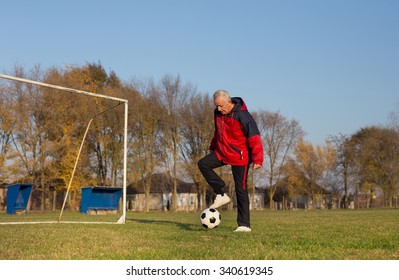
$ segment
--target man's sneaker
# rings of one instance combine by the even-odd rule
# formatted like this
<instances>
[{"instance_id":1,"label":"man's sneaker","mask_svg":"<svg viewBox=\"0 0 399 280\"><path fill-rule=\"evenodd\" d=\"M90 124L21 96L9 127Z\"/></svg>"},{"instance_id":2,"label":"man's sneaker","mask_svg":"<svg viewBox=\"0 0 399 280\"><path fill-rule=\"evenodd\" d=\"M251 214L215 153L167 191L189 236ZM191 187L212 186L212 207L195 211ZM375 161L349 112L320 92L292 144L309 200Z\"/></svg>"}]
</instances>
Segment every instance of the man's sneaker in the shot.
<instances>
[{"instance_id":1,"label":"man's sneaker","mask_svg":"<svg viewBox=\"0 0 399 280\"><path fill-rule=\"evenodd\" d=\"M222 194L217 194L213 204L208 207L211 208L218 208L230 202L231 201L229 197L225 194L221 195Z\"/></svg>"},{"instance_id":2,"label":"man's sneaker","mask_svg":"<svg viewBox=\"0 0 399 280\"><path fill-rule=\"evenodd\" d=\"M244 226L238 226L236 230L233 232L251 232L251 228Z\"/></svg>"}]
</instances>

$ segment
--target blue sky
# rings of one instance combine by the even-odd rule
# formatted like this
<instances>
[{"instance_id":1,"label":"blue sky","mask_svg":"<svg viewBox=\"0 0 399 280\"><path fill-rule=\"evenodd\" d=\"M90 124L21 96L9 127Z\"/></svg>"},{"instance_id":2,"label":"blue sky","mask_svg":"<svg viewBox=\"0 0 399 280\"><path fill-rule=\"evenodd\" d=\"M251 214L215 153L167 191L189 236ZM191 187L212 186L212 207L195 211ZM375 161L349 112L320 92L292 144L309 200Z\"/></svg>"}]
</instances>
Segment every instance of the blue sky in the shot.
<instances>
[{"instance_id":1,"label":"blue sky","mask_svg":"<svg viewBox=\"0 0 399 280\"><path fill-rule=\"evenodd\" d=\"M322 144L327 135L352 134L362 127L377 124L386 124L389 112L396 110L399 98L399 1L393 0L286 0L243 1L209 0L194 1L172 0L130 0L98 1L15 0L2 2L0 13L0 25L2 29L0 45L0 73L10 73L16 63L28 69L39 63L43 69L51 66L82 65L88 62L100 62L108 72L112 70L127 83L134 77L160 79L164 74L180 75L184 82L192 83L200 92L211 93L220 88L226 89L234 96L242 96L251 110L279 111L288 118L299 120L307 135L306 139L315 144Z\"/></svg>"}]
</instances>

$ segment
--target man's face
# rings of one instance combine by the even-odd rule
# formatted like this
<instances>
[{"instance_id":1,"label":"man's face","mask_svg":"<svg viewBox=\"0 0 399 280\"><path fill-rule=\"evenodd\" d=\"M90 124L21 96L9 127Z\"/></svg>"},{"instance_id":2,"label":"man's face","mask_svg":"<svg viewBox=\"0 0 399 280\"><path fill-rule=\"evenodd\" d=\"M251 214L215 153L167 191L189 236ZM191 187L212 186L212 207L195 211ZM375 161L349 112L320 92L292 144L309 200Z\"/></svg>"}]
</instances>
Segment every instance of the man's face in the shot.
<instances>
[{"instance_id":1,"label":"man's face","mask_svg":"<svg viewBox=\"0 0 399 280\"><path fill-rule=\"evenodd\" d=\"M225 115L230 113L234 106L234 104L230 101L226 101L223 97L219 97L214 100L215 105L217 109L221 114Z\"/></svg>"}]
</instances>

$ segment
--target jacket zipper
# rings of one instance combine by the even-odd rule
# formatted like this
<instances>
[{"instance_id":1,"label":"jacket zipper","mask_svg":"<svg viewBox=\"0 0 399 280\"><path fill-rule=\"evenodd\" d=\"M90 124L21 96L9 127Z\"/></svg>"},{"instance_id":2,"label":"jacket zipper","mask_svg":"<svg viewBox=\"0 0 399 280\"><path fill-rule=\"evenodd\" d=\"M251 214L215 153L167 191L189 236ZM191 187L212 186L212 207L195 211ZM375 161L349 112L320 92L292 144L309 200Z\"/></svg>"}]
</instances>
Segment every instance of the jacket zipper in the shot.
<instances>
[{"instance_id":1,"label":"jacket zipper","mask_svg":"<svg viewBox=\"0 0 399 280\"><path fill-rule=\"evenodd\" d=\"M236 152L240 154L240 158L242 161L243 157L243 151L239 150L238 148L231 144L230 143L230 147Z\"/></svg>"}]
</instances>

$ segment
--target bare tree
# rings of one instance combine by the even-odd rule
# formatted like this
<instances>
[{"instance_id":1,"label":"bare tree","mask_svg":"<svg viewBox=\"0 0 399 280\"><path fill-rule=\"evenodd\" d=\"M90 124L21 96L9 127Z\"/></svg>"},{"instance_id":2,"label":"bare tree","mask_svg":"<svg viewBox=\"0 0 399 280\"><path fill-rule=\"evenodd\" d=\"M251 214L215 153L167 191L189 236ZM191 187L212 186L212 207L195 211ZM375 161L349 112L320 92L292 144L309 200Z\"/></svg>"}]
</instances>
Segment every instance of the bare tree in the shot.
<instances>
[{"instance_id":1,"label":"bare tree","mask_svg":"<svg viewBox=\"0 0 399 280\"><path fill-rule=\"evenodd\" d=\"M10 102L9 97L9 93L6 86L2 87L2 83L0 83L0 184L8 180L7 165L6 163L8 154L10 150L11 146L11 139L14 123L11 117L11 110L9 106Z\"/></svg>"},{"instance_id":2,"label":"bare tree","mask_svg":"<svg viewBox=\"0 0 399 280\"><path fill-rule=\"evenodd\" d=\"M135 80L133 83L134 84L134 88L138 90L140 94L134 103L135 109L131 116L132 129L132 133L134 136L132 139L132 144L134 144L132 162L133 160L137 175L137 176L144 185L144 191L146 199L145 210L147 213L149 210L149 200L152 182L152 175L154 174L155 168L159 166L162 161L162 147L160 143L161 124L163 109L160 102L161 96L159 91L152 81Z\"/></svg>"},{"instance_id":3,"label":"bare tree","mask_svg":"<svg viewBox=\"0 0 399 280\"><path fill-rule=\"evenodd\" d=\"M335 148L337 156L336 160L336 164L335 168L338 175L337 177L341 179L343 184L343 190L344 194L342 202L344 209L348 208L349 204L349 187L351 164L351 150L349 144L350 138L349 136L341 134L337 136L331 137L331 141Z\"/></svg>"},{"instance_id":4,"label":"bare tree","mask_svg":"<svg viewBox=\"0 0 399 280\"><path fill-rule=\"evenodd\" d=\"M51 109L44 103L44 93L41 87L15 82L11 82L8 90L12 97L9 101L10 114L13 121L11 138L13 149L10 160L12 163L10 167L14 176L14 180L27 182L39 186L41 191L41 209L45 210L45 200L49 178L49 163L48 158L51 156L49 152L51 144L49 125L47 117ZM22 67L15 67L13 76L24 77L35 80L41 80L44 74L40 69L40 66L36 66L26 74Z\"/></svg>"},{"instance_id":5,"label":"bare tree","mask_svg":"<svg viewBox=\"0 0 399 280\"><path fill-rule=\"evenodd\" d=\"M175 77L166 74L162 79L160 83L161 98L165 112L164 113L164 125L163 134L164 144L172 156L171 162L172 166L172 211L177 211L177 171L181 141L181 136L180 132L181 128L181 121L180 112L187 104L189 95L195 92L195 88L189 84L183 84L179 76Z\"/></svg>"},{"instance_id":6,"label":"bare tree","mask_svg":"<svg viewBox=\"0 0 399 280\"><path fill-rule=\"evenodd\" d=\"M206 202L206 196L208 184L200 172L197 165L198 161L209 152L209 144L213 136L213 113L214 107L212 103L212 100L209 95L201 94L194 94L190 96L187 107L182 108L181 117L181 128L182 140L180 148L182 157L184 161L186 171L188 175L198 187L199 201L199 205L203 208Z\"/></svg>"},{"instance_id":7,"label":"bare tree","mask_svg":"<svg viewBox=\"0 0 399 280\"><path fill-rule=\"evenodd\" d=\"M293 151L298 142L304 137L305 133L297 120L289 120L278 112L261 111L257 113L257 121L261 134L265 152L266 163L269 192L270 208L274 210L273 198L277 187L276 183L281 179L283 172L282 168L286 162L289 156Z\"/></svg>"},{"instance_id":8,"label":"bare tree","mask_svg":"<svg viewBox=\"0 0 399 280\"><path fill-rule=\"evenodd\" d=\"M396 105L396 110L389 113L388 120L388 127L389 127L395 130L399 133L399 100Z\"/></svg>"}]
</instances>

